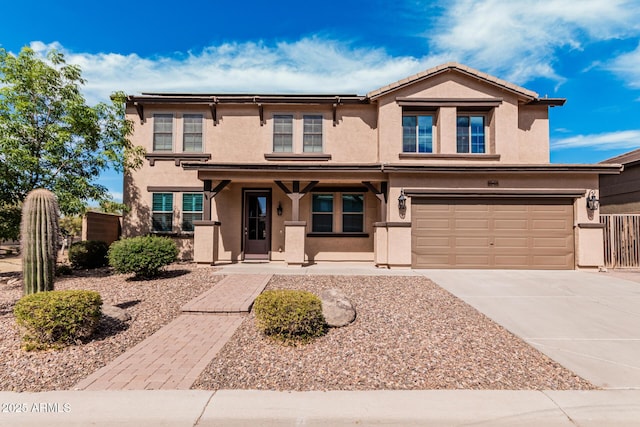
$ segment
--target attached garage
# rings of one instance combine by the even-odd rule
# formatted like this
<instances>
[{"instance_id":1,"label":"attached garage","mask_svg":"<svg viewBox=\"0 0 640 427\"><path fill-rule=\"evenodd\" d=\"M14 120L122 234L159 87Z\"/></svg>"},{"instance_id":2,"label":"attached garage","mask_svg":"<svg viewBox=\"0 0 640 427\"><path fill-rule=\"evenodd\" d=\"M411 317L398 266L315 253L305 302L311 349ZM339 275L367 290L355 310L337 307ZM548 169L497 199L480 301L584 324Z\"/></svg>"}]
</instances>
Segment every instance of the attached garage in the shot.
<instances>
[{"instance_id":1,"label":"attached garage","mask_svg":"<svg viewBox=\"0 0 640 427\"><path fill-rule=\"evenodd\" d=\"M575 263L573 198L552 199L538 198L502 198L488 199L413 197L411 206L412 224L411 234L412 244L412 268L524 269L575 269Z\"/></svg>"}]
</instances>

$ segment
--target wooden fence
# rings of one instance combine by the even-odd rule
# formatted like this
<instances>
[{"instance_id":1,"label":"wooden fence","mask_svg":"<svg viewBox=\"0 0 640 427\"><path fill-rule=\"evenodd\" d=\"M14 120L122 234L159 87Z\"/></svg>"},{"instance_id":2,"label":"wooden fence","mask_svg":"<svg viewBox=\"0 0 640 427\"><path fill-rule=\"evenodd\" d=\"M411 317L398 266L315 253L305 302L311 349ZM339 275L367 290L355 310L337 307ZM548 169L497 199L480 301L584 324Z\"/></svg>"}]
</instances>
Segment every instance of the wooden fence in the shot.
<instances>
[{"instance_id":1,"label":"wooden fence","mask_svg":"<svg viewBox=\"0 0 640 427\"><path fill-rule=\"evenodd\" d=\"M604 250L605 266L608 268L640 268L640 214L601 214L600 219L601 223L605 224L604 233Z\"/></svg>"}]
</instances>

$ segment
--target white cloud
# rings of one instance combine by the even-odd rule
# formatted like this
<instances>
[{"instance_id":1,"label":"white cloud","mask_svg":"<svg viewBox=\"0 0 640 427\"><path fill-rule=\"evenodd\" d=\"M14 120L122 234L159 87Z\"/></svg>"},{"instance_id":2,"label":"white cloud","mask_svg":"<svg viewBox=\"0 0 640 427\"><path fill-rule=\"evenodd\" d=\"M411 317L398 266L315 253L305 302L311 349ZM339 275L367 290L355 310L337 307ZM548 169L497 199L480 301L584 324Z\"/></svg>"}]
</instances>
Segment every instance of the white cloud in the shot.
<instances>
[{"instance_id":1,"label":"white cloud","mask_svg":"<svg viewBox=\"0 0 640 427\"><path fill-rule=\"evenodd\" d=\"M208 47L200 52L190 52L172 57L143 58L135 54L123 55L115 53L88 54L69 51L56 42L49 44L34 41L30 46L44 57L48 49L55 48L64 53L67 62L79 65L87 82L83 92L90 103L107 99L110 93L116 90L123 90L130 94L145 92L224 93L351 93L362 94L440 63L440 58L430 57L419 59L411 57L391 57L382 49L356 49L348 44L314 37L288 43L281 43L271 46L261 43L230 43Z\"/></svg>"},{"instance_id":2,"label":"white cloud","mask_svg":"<svg viewBox=\"0 0 640 427\"><path fill-rule=\"evenodd\" d=\"M557 49L583 49L589 42L635 36L640 33L640 10L635 0L585 0L575 3L564 0L551 0L522 2L510 0L488 0L480 2L473 0L458 0L446 9L430 39L432 48L453 59L521 84L536 77L544 77L561 82L565 79L555 71L554 65Z\"/></svg>"},{"instance_id":3,"label":"white cloud","mask_svg":"<svg viewBox=\"0 0 640 427\"><path fill-rule=\"evenodd\" d=\"M640 130L628 130L624 131L620 131L588 135L578 135L570 137L551 140L551 149L555 150L585 148L589 148L597 150L632 149L640 148Z\"/></svg>"},{"instance_id":4,"label":"white cloud","mask_svg":"<svg viewBox=\"0 0 640 427\"><path fill-rule=\"evenodd\" d=\"M640 88L640 44L636 49L632 51L619 56L609 63L604 65L605 68L613 72L627 81L630 86L636 88Z\"/></svg>"}]
</instances>

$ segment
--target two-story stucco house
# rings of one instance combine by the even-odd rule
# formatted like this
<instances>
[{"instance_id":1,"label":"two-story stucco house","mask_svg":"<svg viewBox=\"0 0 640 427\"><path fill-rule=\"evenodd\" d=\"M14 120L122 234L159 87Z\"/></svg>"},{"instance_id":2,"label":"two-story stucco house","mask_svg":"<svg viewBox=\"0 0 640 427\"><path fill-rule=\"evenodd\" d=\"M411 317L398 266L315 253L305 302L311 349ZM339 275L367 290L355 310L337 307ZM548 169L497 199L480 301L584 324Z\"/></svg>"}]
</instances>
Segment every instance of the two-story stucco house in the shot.
<instances>
[{"instance_id":1,"label":"two-story stucco house","mask_svg":"<svg viewBox=\"0 0 640 427\"><path fill-rule=\"evenodd\" d=\"M556 269L597 268L603 264L602 236L597 209L588 209L587 196L597 194L599 175L620 173L620 165L550 165L548 108L564 105L565 99L541 98L531 91L457 63L446 63L363 95L146 94L128 97L127 116L135 122L134 142L148 150L144 167L125 176L125 202L131 209L124 221L124 236L151 233L174 235L185 257L206 264L265 259L294 266L326 261L365 261L381 267Z\"/></svg>"}]
</instances>

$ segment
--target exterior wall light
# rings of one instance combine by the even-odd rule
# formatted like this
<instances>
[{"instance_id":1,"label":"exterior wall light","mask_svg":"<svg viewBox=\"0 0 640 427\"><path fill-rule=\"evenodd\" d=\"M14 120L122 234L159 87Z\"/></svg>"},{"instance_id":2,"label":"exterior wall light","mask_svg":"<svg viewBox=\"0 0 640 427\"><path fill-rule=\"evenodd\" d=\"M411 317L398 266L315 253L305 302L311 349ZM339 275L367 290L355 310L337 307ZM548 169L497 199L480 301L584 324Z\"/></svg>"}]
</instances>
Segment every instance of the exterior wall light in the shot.
<instances>
[{"instance_id":1,"label":"exterior wall light","mask_svg":"<svg viewBox=\"0 0 640 427\"><path fill-rule=\"evenodd\" d=\"M278 216L282 216L283 212L283 208L282 207L281 202L278 202L278 205L276 211Z\"/></svg>"},{"instance_id":2,"label":"exterior wall light","mask_svg":"<svg viewBox=\"0 0 640 427\"><path fill-rule=\"evenodd\" d=\"M587 198L586 199L586 205L588 210L594 211L598 209L599 205L599 199L596 198L595 191L591 190Z\"/></svg>"},{"instance_id":3,"label":"exterior wall light","mask_svg":"<svg viewBox=\"0 0 640 427\"><path fill-rule=\"evenodd\" d=\"M402 211L406 210L406 202L407 198L404 192L404 188L403 190L402 188L399 196L398 199L398 207L400 211Z\"/></svg>"}]
</instances>

